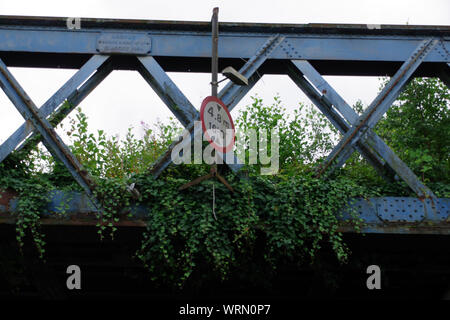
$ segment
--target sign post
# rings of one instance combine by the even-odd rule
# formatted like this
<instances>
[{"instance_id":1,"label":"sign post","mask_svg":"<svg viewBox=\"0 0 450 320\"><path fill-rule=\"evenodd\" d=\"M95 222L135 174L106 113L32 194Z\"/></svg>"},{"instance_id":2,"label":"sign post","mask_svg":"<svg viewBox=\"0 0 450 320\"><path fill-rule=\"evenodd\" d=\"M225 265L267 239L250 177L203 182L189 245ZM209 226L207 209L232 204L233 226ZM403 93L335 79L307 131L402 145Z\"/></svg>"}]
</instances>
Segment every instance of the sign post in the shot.
<instances>
[{"instance_id":1,"label":"sign post","mask_svg":"<svg viewBox=\"0 0 450 320\"><path fill-rule=\"evenodd\" d=\"M230 113L223 102L217 98L218 86L218 16L219 7L214 7L211 23L212 25L212 40L211 87L211 91L212 95L204 99L200 112L203 132L210 143L215 149L216 161L217 159L217 152L221 152L225 153L231 150L234 144L234 125ZM216 178L220 181L232 192L235 192L229 184L218 172L217 167L217 161L212 166L209 174L198 178L180 187L179 190L183 190L210 178ZM231 129L232 135L232 139L227 138L227 134ZM213 197L214 195L214 184L213 186ZM214 212L214 203L213 210Z\"/></svg>"},{"instance_id":2,"label":"sign post","mask_svg":"<svg viewBox=\"0 0 450 320\"><path fill-rule=\"evenodd\" d=\"M212 76L211 87L212 96L217 98L218 86L218 14L219 8L215 7L213 10L213 14L211 23L212 25L212 57L211 72Z\"/></svg>"},{"instance_id":3,"label":"sign post","mask_svg":"<svg viewBox=\"0 0 450 320\"><path fill-rule=\"evenodd\" d=\"M216 178L220 181L233 193L233 189L229 184L218 172L217 165L218 152L225 154L231 150L234 145L235 139L235 130L232 118L225 104L217 97L218 89L218 84L228 78L235 84L243 86L248 85L248 79L230 66L224 69L221 73L227 78L218 81L218 40L219 36L218 19L219 7L214 7L211 21L212 29L211 88L211 96L204 99L201 106L200 115L203 133L209 142L215 149L215 162L212 166L209 174L198 178L180 187L179 190L183 190L210 178ZM213 212L215 217L214 207L215 199L215 188L213 183Z\"/></svg>"}]
</instances>

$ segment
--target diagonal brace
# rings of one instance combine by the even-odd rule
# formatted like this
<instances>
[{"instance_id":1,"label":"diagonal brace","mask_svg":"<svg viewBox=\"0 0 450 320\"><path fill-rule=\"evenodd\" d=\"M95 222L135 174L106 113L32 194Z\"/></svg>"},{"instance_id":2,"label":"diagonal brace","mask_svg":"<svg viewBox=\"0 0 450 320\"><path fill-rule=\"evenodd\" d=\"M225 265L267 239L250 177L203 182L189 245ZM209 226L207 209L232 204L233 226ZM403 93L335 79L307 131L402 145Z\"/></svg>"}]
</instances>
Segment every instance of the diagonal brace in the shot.
<instances>
[{"instance_id":1,"label":"diagonal brace","mask_svg":"<svg viewBox=\"0 0 450 320\"><path fill-rule=\"evenodd\" d=\"M198 117L198 112L195 108L165 72L162 68L152 56L147 56L145 57L138 57L139 62L138 71L168 107L185 128Z\"/></svg>"}]
</instances>

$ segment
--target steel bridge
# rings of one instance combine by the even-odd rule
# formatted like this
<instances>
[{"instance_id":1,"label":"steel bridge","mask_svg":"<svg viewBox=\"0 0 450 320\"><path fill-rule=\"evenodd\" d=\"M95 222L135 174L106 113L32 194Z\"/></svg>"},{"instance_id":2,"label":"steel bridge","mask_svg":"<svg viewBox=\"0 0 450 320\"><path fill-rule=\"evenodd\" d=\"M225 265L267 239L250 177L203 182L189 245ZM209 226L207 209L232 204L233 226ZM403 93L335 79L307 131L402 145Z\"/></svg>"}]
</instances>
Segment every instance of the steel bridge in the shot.
<instances>
[{"instance_id":1,"label":"steel bridge","mask_svg":"<svg viewBox=\"0 0 450 320\"><path fill-rule=\"evenodd\" d=\"M383 198L358 201L353 205L368 225L364 232L450 234L450 199L438 199L372 129L387 111L408 81L417 76L438 77L450 87L450 26L378 25L344 24L306 24L302 25L276 24L219 23L219 69L232 66L250 80L248 86L239 86L230 82L217 94L231 111L265 74L288 75L292 80L343 135L342 139L329 155L320 170L324 176L341 165L357 150L383 177L403 179L416 194L418 198ZM170 78L167 72L210 72L211 46L211 27L209 22L163 21L73 18L0 16L0 86L26 121L0 146L0 162L9 156L11 152L30 143L30 137L39 132L44 144L54 157L63 162L73 177L85 191L85 195L75 195L69 212L72 217L65 220L43 219L49 224L88 223L80 215L97 210L92 192L95 187L89 175L57 134L50 122L61 121L114 70L135 70L146 80L184 127L192 130L194 121L198 119L200 113ZM41 106L36 106L8 69L10 67L79 69L72 77ZM327 75L371 76L391 76L390 80L361 116L358 114L323 77ZM151 173L156 177L171 163L169 150L153 165ZM4 199L0 206L1 222L12 222L4 213L14 210L14 199ZM123 225L142 225L141 216L131 221L121 221ZM49 206L49 212L55 212L55 203L61 195L53 194L55 201ZM229 164L233 172L241 169L239 164ZM69 109L60 107L66 100L71 104ZM87 196L93 205L83 200Z\"/></svg>"}]
</instances>

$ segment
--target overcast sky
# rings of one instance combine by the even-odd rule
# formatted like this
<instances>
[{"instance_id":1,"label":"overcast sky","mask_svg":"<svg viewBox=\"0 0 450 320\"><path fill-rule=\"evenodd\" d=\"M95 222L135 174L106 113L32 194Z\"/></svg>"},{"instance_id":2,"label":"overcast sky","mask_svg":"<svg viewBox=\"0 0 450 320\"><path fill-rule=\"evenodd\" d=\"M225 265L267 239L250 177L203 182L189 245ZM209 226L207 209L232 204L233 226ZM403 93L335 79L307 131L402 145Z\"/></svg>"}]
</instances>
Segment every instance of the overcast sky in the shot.
<instances>
[{"instance_id":1,"label":"overcast sky","mask_svg":"<svg viewBox=\"0 0 450 320\"><path fill-rule=\"evenodd\" d=\"M219 20L225 22L305 23L343 23L390 24L450 25L450 0L378 0L374 1L362 0L317 0L311 1L275 0L225 0L221 1L203 0L178 1L172 0L145 1L133 0L54 0L27 1L23 0L0 0L0 15L55 16L171 20L210 21L212 8L216 6L220 7ZM123 137L128 127L133 126L137 135L141 135L140 122L153 123L158 119L164 121L172 114L142 78L135 72L115 71L100 84L98 88L80 104L88 116L91 130L103 129L109 134L119 134ZM58 88L74 74L75 70L29 69L11 68L12 73L37 105L41 106ZM274 95L279 94L288 110L292 110L301 102L310 102L286 76L264 76L248 95L232 113L235 117L239 109L251 102L250 96L257 94L270 104ZM369 77L325 77L348 102L353 105L359 98L367 105L374 99L378 90L379 82L377 78ZM210 92L210 74L191 74L169 73L170 76L194 105L199 108L201 102ZM4 93L0 89L0 144L24 121Z\"/></svg>"}]
</instances>

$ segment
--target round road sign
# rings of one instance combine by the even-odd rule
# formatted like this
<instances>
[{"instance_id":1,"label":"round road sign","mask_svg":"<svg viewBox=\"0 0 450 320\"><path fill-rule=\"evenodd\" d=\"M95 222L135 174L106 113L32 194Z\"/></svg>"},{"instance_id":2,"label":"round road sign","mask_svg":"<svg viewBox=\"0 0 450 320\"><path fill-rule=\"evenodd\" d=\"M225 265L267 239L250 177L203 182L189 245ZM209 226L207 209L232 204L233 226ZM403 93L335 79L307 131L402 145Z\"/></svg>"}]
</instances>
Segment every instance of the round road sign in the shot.
<instances>
[{"instance_id":1,"label":"round road sign","mask_svg":"<svg viewBox=\"0 0 450 320\"><path fill-rule=\"evenodd\" d=\"M200 111L200 116L202 124L202 128L206 138L215 149L220 152L225 153L231 150L235 141L235 127L231 116L225 104L219 99L213 96L208 96L203 100Z\"/></svg>"}]
</instances>

